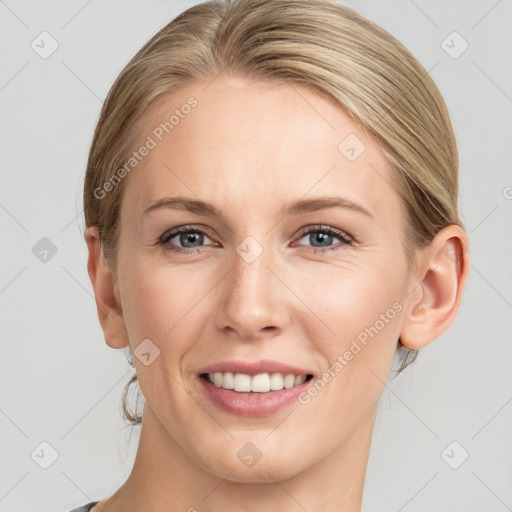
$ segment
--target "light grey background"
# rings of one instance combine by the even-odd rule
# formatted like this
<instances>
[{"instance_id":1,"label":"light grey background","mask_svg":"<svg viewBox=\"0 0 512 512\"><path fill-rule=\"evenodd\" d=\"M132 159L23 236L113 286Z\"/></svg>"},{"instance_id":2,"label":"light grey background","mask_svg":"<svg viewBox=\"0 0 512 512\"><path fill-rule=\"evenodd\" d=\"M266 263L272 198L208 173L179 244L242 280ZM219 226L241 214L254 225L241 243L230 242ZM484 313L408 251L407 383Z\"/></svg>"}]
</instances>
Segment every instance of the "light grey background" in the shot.
<instances>
[{"instance_id":1,"label":"light grey background","mask_svg":"<svg viewBox=\"0 0 512 512\"><path fill-rule=\"evenodd\" d=\"M2 164L0 198L1 248L0 301L2 328L0 375L0 412L2 477L0 483L0 511L52 512L65 510L112 494L129 474L137 445L138 430L123 429L120 413L120 394L130 375L124 352L112 350L104 342L86 269L86 246L83 240L82 189L87 154L100 107L112 83L127 61L158 29L196 1L85 1L49 2L0 0L0 91ZM512 511L512 337L512 169L512 1L357 0L345 2L390 31L419 58L441 89L450 110L460 149L460 209L470 239L472 268L459 316L447 333L421 352L417 362L385 388L375 429L363 505L363 511ZM45 60L30 45L45 30L58 42L58 49ZM45 236L58 248L44 263L31 250ZM52 449L40 443L48 442L59 455L46 470L39 465L51 462ZM453 58L465 42L451 32L457 31L470 47L457 58ZM470 456L457 470L449 466L459 464L466 450Z\"/></svg>"}]
</instances>

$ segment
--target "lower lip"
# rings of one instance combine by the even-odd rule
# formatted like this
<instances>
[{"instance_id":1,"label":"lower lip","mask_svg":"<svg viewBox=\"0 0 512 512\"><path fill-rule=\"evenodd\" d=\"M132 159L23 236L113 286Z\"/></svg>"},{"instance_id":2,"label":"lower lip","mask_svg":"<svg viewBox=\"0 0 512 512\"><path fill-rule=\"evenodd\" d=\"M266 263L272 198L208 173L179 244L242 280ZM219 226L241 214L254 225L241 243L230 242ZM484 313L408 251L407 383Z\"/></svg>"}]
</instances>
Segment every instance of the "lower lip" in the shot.
<instances>
[{"instance_id":1,"label":"lower lip","mask_svg":"<svg viewBox=\"0 0 512 512\"><path fill-rule=\"evenodd\" d=\"M285 408L295 401L300 393L304 391L305 389L313 379L310 379L297 386L290 388L277 391L272 391L265 393L249 392L238 392L218 387L211 383L203 377L199 377L198 379L202 388L214 404L224 411L235 415L247 417L259 417L271 415Z\"/></svg>"}]
</instances>

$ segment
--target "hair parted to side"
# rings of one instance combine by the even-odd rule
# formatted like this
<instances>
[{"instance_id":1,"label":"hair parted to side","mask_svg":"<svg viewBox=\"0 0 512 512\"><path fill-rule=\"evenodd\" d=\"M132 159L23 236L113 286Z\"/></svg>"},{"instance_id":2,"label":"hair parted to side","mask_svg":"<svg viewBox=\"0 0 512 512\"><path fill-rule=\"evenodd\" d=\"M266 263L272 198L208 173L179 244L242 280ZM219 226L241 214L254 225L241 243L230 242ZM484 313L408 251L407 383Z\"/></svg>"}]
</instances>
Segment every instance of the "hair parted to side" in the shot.
<instances>
[{"instance_id":1,"label":"hair parted to side","mask_svg":"<svg viewBox=\"0 0 512 512\"><path fill-rule=\"evenodd\" d=\"M84 185L85 226L97 226L107 262L115 277L120 224L119 214L126 178L100 199L97 192L127 160L140 133L145 114L150 105L165 94L175 93L197 79L212 80L222 72L256 81L274 81L300 84L332 99L377 139L389 163L394 187L402 198L407 224L404 240L408 260L412 261L415 249L428 244L439 230L450 224L461 224L457 207L458 185L458 153L449 115L439 90L425 69L404 46L385 30L352 9L327 0L211 0L189 8L155 34L128 63L114 83L103 105L90 150ZM125 388L123 399L123 414L132 424L141 424L141 416L127 408L126 401L129 386L137 382L135 374ZM398 340L398 352L401 357L400 372L415 360L418 351L406 349Z\"/></svg>"}]
</instances>

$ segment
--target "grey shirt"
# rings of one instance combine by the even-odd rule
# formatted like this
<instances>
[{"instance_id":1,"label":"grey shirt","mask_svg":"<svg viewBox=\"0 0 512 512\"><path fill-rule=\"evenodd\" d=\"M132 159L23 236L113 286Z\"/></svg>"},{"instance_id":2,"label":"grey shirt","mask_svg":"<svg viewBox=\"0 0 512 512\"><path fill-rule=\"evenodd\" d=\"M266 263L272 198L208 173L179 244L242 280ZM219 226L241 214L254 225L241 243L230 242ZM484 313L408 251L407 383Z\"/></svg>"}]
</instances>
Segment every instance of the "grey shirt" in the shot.
<instances>
[{"instance_id":1,"label":"grey shirt","mask_svg":"<svg viewBox=\"0 0 512 512\"><path fill-rule=\"evenodd\" d=\"M99 502L95 501L74 509L69 512L89 512L92 507Z\"/></svg>"}]
</instances>

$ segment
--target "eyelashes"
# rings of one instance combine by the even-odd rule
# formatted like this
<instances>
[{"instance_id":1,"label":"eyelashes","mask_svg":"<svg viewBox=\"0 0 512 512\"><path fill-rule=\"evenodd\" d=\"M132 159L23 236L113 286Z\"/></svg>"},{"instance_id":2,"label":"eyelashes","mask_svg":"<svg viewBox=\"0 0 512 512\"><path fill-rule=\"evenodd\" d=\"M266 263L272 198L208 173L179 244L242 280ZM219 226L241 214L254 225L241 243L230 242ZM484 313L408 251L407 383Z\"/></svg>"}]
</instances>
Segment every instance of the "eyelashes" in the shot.
<instances>
[{"instance_id":1,"label":"eyelashes","mask_svg":"<svg viewBox=\"0 0 512 512\"><path fill-rule=\"evenodd\" d=\"M321 225L314 225L316 226L311 226L300 232L299 236L299 240L305 237L310 237L310 241L312 236L319 234L327 234L328 239L332 238L338 238L341 242L334 246L318 247L313 246L307 248L307 251L315 253L322 252L326 252L330 250L337 250L342 248L346 245L352 245L354 239L346 233L333 227ZM304 244L298 244L302 246Z\"/></svg>"},{"instance_id":2,"label":"eyelashes","mask_svg":"<svg viewBox=\"0 0 512 512\"><path fill-rule=\"evenodd\" d=\"M207 231L200 226L192 225L188 225L186 226L181 226L165 233L160 237L157 243L174 252L191 253L199 252L198 251L199 248L185 248L174 245L170 243L170 240L178 236L183 234L187 234L198 233L203 236L207 236Z\"/></svg>"},{"instance_id":3,"label":"eyelashes","mask_svg":"<svg viewBox=\"0 0 512 512\"><path fill-rule=\"evenodd\" d=\"M155 245L159 245L172 252L188 254L198 254L204 246L194 247L181 247L170 242L178 236L179 243L184 243L204 242L204 238L210 238L206 229L199 225L187 225L180 226L164 233L157 241ZM310 241L313 240L321 243L326 241L329 242L331 238L336 238L340 240L338 244L321 247L313 246L307 246L303 244L297 244L308 252L317 253L324 253L329 251L342 249L345 245L353 245L355 239L345 232L329 226L323 225L314 225L302 229L297 236L299 241L308 236ZM314 235L324 234L320 241ZM195 239L190 240L190 235L196 235ZM181 235L189 235L185 238ZM219 245L214 242L214 245Z\"/></svg>"}]
</instances>

